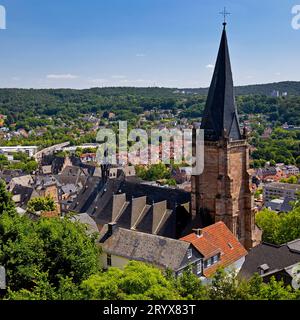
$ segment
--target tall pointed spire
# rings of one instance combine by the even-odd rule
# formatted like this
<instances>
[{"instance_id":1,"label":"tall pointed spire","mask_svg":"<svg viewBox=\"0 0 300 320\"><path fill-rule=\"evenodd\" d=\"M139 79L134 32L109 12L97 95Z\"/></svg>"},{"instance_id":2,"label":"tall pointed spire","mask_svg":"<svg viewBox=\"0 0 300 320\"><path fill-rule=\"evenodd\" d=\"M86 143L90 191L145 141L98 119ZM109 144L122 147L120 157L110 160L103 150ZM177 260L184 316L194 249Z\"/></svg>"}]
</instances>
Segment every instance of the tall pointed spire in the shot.
<instances>
[{"instance_id":1,"label":"tall pointed spire","mask_svg":"<svg viewBox=\"0 0 300 320\"><path fill-rule=\"evenodd\" d=\"M210 87L202 122L201 129L205 129L205 140L210 141L217 141L224 137L227 137L232 140L242 140L242 136L240 130L236 105L235 101L233 81L228 45L226 31L226 21L222 24L224 25L219 51L212 81Z\"/></svg>"}]
</instances>

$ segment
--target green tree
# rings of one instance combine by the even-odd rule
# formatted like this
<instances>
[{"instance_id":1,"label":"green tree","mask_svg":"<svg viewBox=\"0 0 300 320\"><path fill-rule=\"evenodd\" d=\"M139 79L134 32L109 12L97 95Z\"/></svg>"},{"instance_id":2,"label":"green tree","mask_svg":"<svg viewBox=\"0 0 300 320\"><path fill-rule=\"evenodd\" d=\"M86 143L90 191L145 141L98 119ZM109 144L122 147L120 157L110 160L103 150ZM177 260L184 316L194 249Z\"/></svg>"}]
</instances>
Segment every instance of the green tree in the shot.
<instances>
[{"instance_id":1,"label":"green tree","mask_svg":"<svg viewBox=\"0 0 300 320\"><path fill-rule=\"evenodd\" d=\"M6 191L6 185L4 181L2 180L0 180L0 215L4 213L15 214L15 206L10 193Z\"/></svg>"},{"instance_id":2,"label":"green tree","mask_svg":"<svg viewBox=\"0 0 300 320\"><path fill-rule=\"evenodd\" d=\"M296 164L300 169L300 157L299 155L296 159Z\"/></svg>"},{"instance_id":3,"label":"green tree","mask_svg":"<svg viewBox=\"0 0 300 320\"><path fill-rule=\"evenodd\" d=\"M116 299L119 300L163 300L179 299L180 297L173 286L171 281L167 280L160 270L154 267L138 262L130 262L123 270L111 268L106 272L91 276L88 280L84 281L82 285L82 289L85 295L89 299L112 300Z\"/></svg>"},{"instance_id":4,"label":"green tree","mask_svg":"<svg viewBox=\"0 0 300 320\"><path fill-rule=\"evenodd\" d=\"M27 212L33 214L37 212L50 211L55 211L56 209L56 205L53 199L49 197L39 197L31 199L28 203L27 210Z\"/></svg>"},{"instance_id":5,"label":"green tree","mask_svg":"<svg viewBox=\"0 0 300 320\"><path fill-rule=\"evenodd\" d=\"M170 169L164 164L162 163L158 163L160 164L155 164L148 167L138 166L137 165L136 170L137 176L144 180L151 181L153 181L165 179L169 180L171 177Z\"/></svg>"},{"instance_id":6,"label":"green tree","mask_svg":"<svg viewBox=\"0 0 300 320\"><path fill-rule=\"evenodd\" d=\"M190 271L187 271L182 274L182 276L175 278L173 276L169 276L174 282L175 287L181 297L187 300L208 300L209 296L207 286L203 285L197 276L195 275Z\"/></svg>"},{"instance_id":7,"label":"green tree","mask_svg":"<svg viewBox=\"0 0 300 320\"><path fill-rule=\"evenodd\" d=\"M66 218L39 219L38 221L32 221L26 216L21 217L16 214L12 216L7 213L3 213L0 217L0 265L5 266L7 273L7 281L11 292L17 292L21 290L26 290L32 292L39 290L39 283L45 285L45 273L47 282L57 290L61 287L62 279L71 278L73 283L77 285L99 270L99 250L95 243L95 238L87 235L85 227L81 224L73 222Z\"/></svg>"},{"instance_id":8,"label":"green tree","mask_svg":"<svg viewBox=\"0 0 300 320\"><path fill-rule=\"evenodd\" d=\"M283 244L294 240L300 238L300 208L295 204L293 210L287 213L283 213L279 214L275 212L271 211L267 209L263 210L257 214L256 219L257 224L263 231L263 237L264 241L269 242L275 244Z\"/></svg>"},{"instance_id":9,"label":"green tree","mask_svg":"<svg viewBox=\"0 0 300 320\"><path fill-rule=\"evenodd\" d=\"M268 210L269 209L265 209L256 214L256 222L259 227L263 230L263 240L267 242L273 243L277 243L279 238L280 218L280 217L276 212Z\"/></svg>"},{"instance_id":10,"label":"green tree","mask_svg":"<svg viewBox=\"0 0 300 320\"><path fill-rule=\"evenodd\" d=\"M294 300L296 299L298 294L294 291L292 289L290 286L285 286L283 282L284 281L276 281L274 277L272 277L269 282L269 283L264 284L264 282L260 287L260 289L258 293L258 296L260 300Z\"/></svg>"},{"instance_id":11,"label":"green tree","mask_svg":"<svg viewBox=\"0 0 300 320\"><path fill-rule=\"evenodd\" d=\"M5 154L0 154L0 170L4 170L2 169L9 164L9 162L7 156L3 155Z\"/></svg>"},{"instance_id":12,"label":"green tree","mask_svg":"<svg viewBox=\"0 0 300 320\"><path fill-rule=\"evenodd\" d=\"M250 299L249 292L249 288L246 282L241 280L238 280L236 276L236 272L233 270L227 274L223 269L219 269L212 278L211 283L208 287L209 296L211 300L246 300Z\"/></svg>"}]
</instances>

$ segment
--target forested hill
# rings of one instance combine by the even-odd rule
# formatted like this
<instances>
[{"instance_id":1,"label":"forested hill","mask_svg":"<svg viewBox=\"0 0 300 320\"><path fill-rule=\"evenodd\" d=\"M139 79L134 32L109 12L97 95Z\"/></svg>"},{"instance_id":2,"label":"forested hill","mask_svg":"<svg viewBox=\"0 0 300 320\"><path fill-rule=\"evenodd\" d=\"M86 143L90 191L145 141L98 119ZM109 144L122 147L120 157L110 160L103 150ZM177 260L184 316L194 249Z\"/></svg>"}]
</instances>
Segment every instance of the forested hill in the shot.
<instances>
[{"instance_id":1,"label":"forested hill","mask_svg":"<svg viewBox=\"0 0 300 320\"><path fill-rule=\"evenodd\" d=\"M300 80L299 82L295 81L286 81L284 82L273 83L241 86L237 86L235 89L236 95L270 95L274 91L279 91L280 93L287 92L289 96L290 95L295 95L300 96ZM186 92L202 94L206 95L208 92L208 88L201 88L199 89L184 89Z\"/></svg>"},{"instance_id":2,"label":"forested hill","mask_svg":"<svg viewBox=\"0 0 300 320\"><path fill-rule=\"evenodd\" d=\"M0 113L6 116L5 124L9 125L17 123L17 127L32 127L34 123L43 121L49 117L65 119L77 119L80 115L91 114L100 114L107 110L116 113L116 120L131 120L135 122L138 116L147 110L182 110L181 117L196 119L201 118L205 105L207 89L146 88L114 87L112 88L95 88L83 90L65 89L0 89ZM280 83L237 87L237 103L240 114L264 114L272 121L277 121L281 124L287 122L294 125L300 125L300 82L282 82ZM287 92L287 96L274 97L270 95L274 91Z\"/></svg>"}]
</instances>

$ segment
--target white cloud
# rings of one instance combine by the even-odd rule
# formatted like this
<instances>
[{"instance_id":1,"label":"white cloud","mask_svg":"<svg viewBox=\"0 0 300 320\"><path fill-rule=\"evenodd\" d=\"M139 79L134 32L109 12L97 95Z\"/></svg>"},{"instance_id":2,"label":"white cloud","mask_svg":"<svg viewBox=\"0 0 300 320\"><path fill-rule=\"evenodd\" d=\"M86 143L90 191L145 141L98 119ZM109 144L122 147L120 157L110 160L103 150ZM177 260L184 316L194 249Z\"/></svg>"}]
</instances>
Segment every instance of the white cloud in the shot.
<instances>
[{"instance_id":1,"label":"white cloud","mask_svg":"<svg viewBox=\"0 0 300 320\"><path fill-rule=\"evenodd\" d=\"M77 79L78 77L78 76L71 74L48 74L47 77L47 79L51 79L68 80Z\"/></svg>"},{"instance_id":2,"label":"white cloud","mask_svg":"<svg viewBox=\"0 0 300 320\"><path fill-rule=\"evenodd\" d=\"M282 74L280 72L276 72L275 74L276 76L280 76Z\"/></svg>"},{"instance_id":3,"label":"white cloud","mask_svg":"<svg viewBox=\"0 0 300 320\"><path fill-rule=\"evenodd\" d=\"M91 83L95 84L107 82L107 80L105 79L100 78L96 78L94 79L89 79L88 81Z\"/></svg>"},{"instance_id":4,"label":"white cloud","mask_svg":"<svg viewBox=\"0 0 300 320\"><path fill-rule=\"evenodd\" d=\"M126 76L122 75L114 75L110 77L113 79L126 79Z\"/></svg>"},{"instance_id":5,"label":"white cloud","mask_svg":"<svg viewBox=\"0 0 300 320\"><path fill-rule=\"evenodd\" d=\"M209 69L213 69L215 66L213 64L209 64L205 66L207 67L205 68Z\"/></svg>"},{"instance_id":6,"label":"white cloud","mask_svg":"<svg viewBox=\"0 0 300 320\"><path fill-rule=\"evenodd\" d=\"M145 57L147 55L142 53L138 53L137 52L136 57Z\"/></svg>"}]
</instances>

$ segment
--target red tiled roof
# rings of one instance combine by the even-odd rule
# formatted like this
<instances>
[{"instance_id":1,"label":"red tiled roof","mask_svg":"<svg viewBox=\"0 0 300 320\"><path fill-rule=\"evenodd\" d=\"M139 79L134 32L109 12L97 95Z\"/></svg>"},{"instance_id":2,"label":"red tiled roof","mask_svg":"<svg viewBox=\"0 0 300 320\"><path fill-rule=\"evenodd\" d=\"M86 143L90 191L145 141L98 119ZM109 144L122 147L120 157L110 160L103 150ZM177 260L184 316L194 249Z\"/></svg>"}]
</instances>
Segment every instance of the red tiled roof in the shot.
<instances>
[{"instance_id":1,"label":"red tiled roof","mask_svg":"<svg viewBox=\"0 0 300 320\"><path fill-rule=\"evenodd\" d=\"M212 225L201 230L201 236L199 237L194 233L180 239L181 240L191 243L204 257L205 260L210 258L214 256L219 253L221 253L221 258L219 262L204 270L204 275L209 278L217 269L221 267L225 268L229 266L248 254L246 250L237 239L223 222L219 222Z\"/></svg>"}]
</instances>

